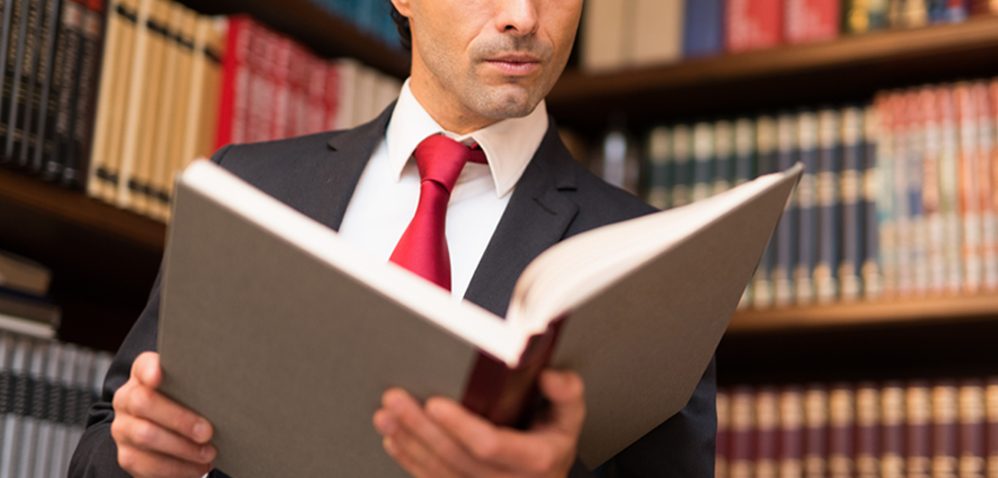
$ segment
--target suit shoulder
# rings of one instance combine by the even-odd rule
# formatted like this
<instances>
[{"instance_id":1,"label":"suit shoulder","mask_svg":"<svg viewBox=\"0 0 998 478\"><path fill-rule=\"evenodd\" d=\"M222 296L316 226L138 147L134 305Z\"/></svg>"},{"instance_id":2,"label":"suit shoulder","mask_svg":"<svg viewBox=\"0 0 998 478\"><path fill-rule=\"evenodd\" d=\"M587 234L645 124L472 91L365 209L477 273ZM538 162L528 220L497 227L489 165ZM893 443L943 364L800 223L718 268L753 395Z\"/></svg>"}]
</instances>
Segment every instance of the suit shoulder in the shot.
<instances>
[{"instance_id":1,"label":"suit shoulder","mask_svg":"<svg viewBox=\"0 0 998 478\"><path fill-rule=\"evenodd\" d=\"M212 161L238 174L238 171L248 168L258 167L275 162L284 165L313 156L328 149L327 142L342 132L340 131L318 133L310 135L264 142L241 144L231 144L222 148L212 157Z\"/></svg>"}]
</instances>

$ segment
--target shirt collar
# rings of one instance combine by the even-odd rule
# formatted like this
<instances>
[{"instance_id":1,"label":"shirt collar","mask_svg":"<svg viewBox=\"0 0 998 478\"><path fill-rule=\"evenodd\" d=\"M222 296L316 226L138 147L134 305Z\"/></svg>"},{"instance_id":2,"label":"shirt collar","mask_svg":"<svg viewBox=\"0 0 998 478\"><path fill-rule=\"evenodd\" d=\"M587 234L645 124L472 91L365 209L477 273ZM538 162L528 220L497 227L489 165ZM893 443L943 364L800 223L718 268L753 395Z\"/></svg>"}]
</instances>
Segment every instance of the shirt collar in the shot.
<instances>
[{"instance_id":1,"label":"shirt collar","mask_svg":"<svg viewBox=\"0 0 998 478\"><path fill-rule=\"evenodd\" d=\"M512 190L542 141L548 126L546 105L543 99L532 113L524 117L506 119L484 128L462 136L444 130L426 111L412 93L407 79L401 91L386 132L389 159L394 181L399 182L403 170L419 143L431 135L442 134L468 145L477 143L484 152L494 181L497 197L501 198Z\"/></svg>"}]
</instances>

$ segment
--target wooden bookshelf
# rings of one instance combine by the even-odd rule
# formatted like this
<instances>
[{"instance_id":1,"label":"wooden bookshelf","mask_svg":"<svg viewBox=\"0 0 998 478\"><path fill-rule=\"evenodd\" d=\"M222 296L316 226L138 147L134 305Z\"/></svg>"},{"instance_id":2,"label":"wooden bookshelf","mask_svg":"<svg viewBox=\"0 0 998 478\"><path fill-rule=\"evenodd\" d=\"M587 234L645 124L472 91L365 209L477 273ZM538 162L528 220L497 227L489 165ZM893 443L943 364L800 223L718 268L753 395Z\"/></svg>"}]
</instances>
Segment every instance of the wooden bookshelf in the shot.
<instances>
[{"instance_id":1,"label":"wooden bookshelf","mask_svg":"<svg viewBox=\"0 0 998 478\"><path fill-rule=\"evenodd\" d=\"M728 329L728 334L763 333L860 326L943 322L998 321L998 295L982 295L889 300L870 302L844 303L814 306L742 311L735 314Z\"/></svg>"},{"instance_id":2,"label":"wooden bookshelf","mask_svg":"<svg viewBox=\"0 0 998 478\"><path fill-rule=\"evenodd\" d=\"M179 0L189 7L206 14L225 14L246 13L264 22L271 27L292 37L315 51L318 55L329 58L340 57L352 57L367 65L399 78L408 77L410 60L408 53L400 49L393 48L359 29L350 22L331 13L313 0Z\"/></svg>"},{"instance_id":3,"label":"wooden bookshelf","mask_svg":"<svg viewBox=\"0 0 998 478\"><path fill-rule=\"evenodd\" d=\"M709 115L789 108L816 103L868 100L879 89L998 75L998 17L981 17L960 24L935 26L911 30L885 31L818 43L778 47L773 49L596 74L567 70L548 98L548 106L559 122L582 132L595 133L607 127L608 118L618 115L626 118L629 126L641 126L653 122Z\"/></svg>"}]
</instances>

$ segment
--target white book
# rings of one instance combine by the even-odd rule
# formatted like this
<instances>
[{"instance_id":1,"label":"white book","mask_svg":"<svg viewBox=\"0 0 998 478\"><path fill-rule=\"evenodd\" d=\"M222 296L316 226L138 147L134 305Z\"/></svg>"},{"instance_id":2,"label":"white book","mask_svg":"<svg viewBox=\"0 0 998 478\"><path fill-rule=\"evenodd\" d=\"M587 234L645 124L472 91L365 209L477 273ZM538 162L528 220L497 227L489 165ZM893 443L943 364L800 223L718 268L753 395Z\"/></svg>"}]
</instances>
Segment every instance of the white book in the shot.
<instances>
[{"instance_id":1,"label":"white book","mask_svg":"<svg viewBox=\"0 0 998 478\"><path fill-rule=\"evenodd\" d=\"M59 376L64 359L62 354L63 346L53 341L48 348L44 377L45 383L49 385L48 390L48 396L44 398L46 405L46 417L38 423L36 439L37 446L34 461L33 473L24 478L48 478L52 474L51 470L53 441L53 428L57 419L56 406L58 402L58 388Z\"/></svg>"},{"instance_id":2,"label":"white book","mask_svg":"<svg viewBox=\"0 0 998 478\"><path fill-rule=\"evenodd\" d=\"M603 463L684 407L704 372L800 175L801 167L763 177L698 203L599 228L563 241L536 258L519 277L505 320L467 301L454 301L449 293L394 264L377 262L355 251L333 231L259 191L211 162L196 162L181 176L168 239L158 337L164 378L162 391L212 421L219 454L215 466L233 476L400 476L401 470L384 452L370 421L381 395L389 386L401 386L419 398L440 395L458 399L497 423L515 423L531 387L512 387L494 379L523 379L528 385L550 357L552 367L579 371L586 383L587 418L579 442L579 457L591 468ZM322 377L306 384L301 376Z\"/></svg>"},{"instance_id":3,"label":"white book","mask_svg":"<svg viewBox=\"0 0 998 478\"><path fill-rule=\"evenodd\" d=\"M43 384L46 362L50 345L46 342L38 342L34 343L29 371L29 376L33 384L30 400L31 408L27 410L23 420L23 433L21 449L17 457L17 463L15 476L21 478L29 478L33 476L36 463L35 457L40 447L38 440L38 429L42 419L41 415L43 402Z\"/></svg>"},{"instance_id":4,"label":"white book","mask_svg":"<svg viewBox=\"0 0 998 478\"><path fill-rule=\"evenodd\" d=\"M12 402L8 408L11 412L6 413L3 418L4 424L2 443L0 447L0 478L18 478L17 471L17 461L24 439L23 434L26 399L27 373L30 366L31 354L31 339L22 336L17 338L14 343L10 364L9 372L13 387L8 389L14 392L7 398Z\"/></svg>"},{"instance_id":5,"label":"white book","mask_svg":"<svg viewBox=\"0 0 998 478\"><path fill-rule=\"evenodd\" d=\"M56 422L53 426L52 436L51 459L49 463L49 473L48 478L61 478L66 476L66 472L73 450L66 449L68 430L68 425L63 422ZM78 348L70 344L63 344L63 350L60 374L58 384L66 390L72 390L75 370L74 364L78 354ZM68 396L63 396L57 405L62 409L61 416L68 416L70 401Z\"/></svg>"}]
</instances>

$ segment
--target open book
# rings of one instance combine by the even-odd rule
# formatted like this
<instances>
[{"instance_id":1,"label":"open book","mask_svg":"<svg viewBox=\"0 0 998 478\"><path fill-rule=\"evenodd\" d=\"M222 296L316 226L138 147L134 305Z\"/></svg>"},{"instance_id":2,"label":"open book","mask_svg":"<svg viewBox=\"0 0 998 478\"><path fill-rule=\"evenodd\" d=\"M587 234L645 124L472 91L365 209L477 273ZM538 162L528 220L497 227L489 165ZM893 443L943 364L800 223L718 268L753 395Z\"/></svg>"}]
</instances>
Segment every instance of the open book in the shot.
<instances>
[{"instance_id":1,"label":"open book","mask_svg":"<svg viewBox=\"0 0 998 478\"><path fill-rule=\"evenodd\" d=\"M703 374L794 188L803 166L766 176L695 204L595 229L559 243L535 259L519 278L505 320L467 301L455 301L448 292L391 263L378 263L353 250L333 231L259 191L211 162L192 163L179 180L167 248L158 340L166 394L208 418L216 427L217 467L234 476L406 476L384 452L371 420L384 390L399 385L417 397L448 396L499 423L513 423L530 400L535 375L546 365L579 371L586 384L587 419L579 443L579 457L595 468L683 408Z\"/></svg>"}]
</instances>

